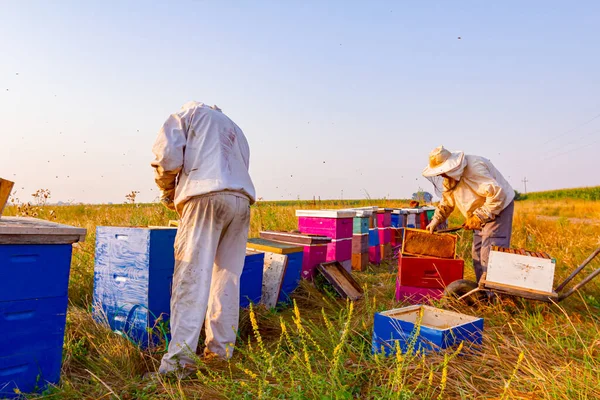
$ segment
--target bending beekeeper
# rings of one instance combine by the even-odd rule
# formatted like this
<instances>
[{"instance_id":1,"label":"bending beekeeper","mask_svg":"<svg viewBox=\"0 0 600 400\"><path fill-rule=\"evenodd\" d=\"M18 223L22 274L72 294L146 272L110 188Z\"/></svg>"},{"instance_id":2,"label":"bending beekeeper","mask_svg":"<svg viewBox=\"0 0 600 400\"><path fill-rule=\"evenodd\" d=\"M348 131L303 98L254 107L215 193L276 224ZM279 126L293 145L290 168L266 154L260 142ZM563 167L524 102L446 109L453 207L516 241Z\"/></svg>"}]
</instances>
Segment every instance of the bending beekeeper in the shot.
<instances>
[{"instance_id":1,"label":"bending beekeeper","mask_svg":"<svg viewBox=\"0 0 600 400\"><path fill-rule=\"evenodd\" d=\"M472 253L473 263L477 281L487 269L490 251L492 246L510 247L515 193L511 186L489 160L480 156L466 155L462 152L451 152L441 146L432 151L429 156L429 164L424 170L422 174L433 183L437 192L441 199L431 222L426 229L432 232L449 217L456 206L466 218L465 229L474 230Z\"/></svg>"},{"instance_id":2,"label":"bending beekeeper","mask_svg":"<svg viewBox=\"0 0 600 400\"><path fill-rule=\"evenodd\" d=\"M175 265L172 288L170 323L172 339L158 371L163 374L175 371L187 373L194 371L194 357L204 322L206 336L204 357L227 359L232 356L239 322L239 282L244 263L250 216L250 205L255 201L255 190L249 174L249 146L241 129L216 106L210 107L198 102L191 102L184 105L179 112L171 115L163 125L153 146L155 175L155 180L161 191L161 201L167 208L178 211L180 221L175 243Z\"/></svg>"}]
</instances>

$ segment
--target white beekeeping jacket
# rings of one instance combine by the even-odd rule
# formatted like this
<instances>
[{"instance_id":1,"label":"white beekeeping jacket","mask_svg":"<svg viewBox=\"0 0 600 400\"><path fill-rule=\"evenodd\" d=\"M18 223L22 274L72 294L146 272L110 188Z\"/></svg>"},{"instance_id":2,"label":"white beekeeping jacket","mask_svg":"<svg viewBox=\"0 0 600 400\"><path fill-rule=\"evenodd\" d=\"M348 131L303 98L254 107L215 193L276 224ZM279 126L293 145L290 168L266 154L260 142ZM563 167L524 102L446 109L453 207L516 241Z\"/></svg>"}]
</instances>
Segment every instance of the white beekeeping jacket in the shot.
<instances>
[{"instance_id":1,"label":"white beekeeping jacket","mask_svg":"<svg viewBox=\"0 0 600 400\"><path fill-rule=\"evenodd\" d=\"M218 108L213 108L197 102L189 102L178 112L171 115L163 125L153 146L155 161L151 164L155 169L155 180L160 189L174 200L177 211L191 197L215 192L230 191L241 193L249 198L252 204L255 200L255 189L249 174L249 148L248 143L241 129Z\"/></svg>"},{"instance_id":2,"label":"white beekeeping jacket","mask_svg":"<svg viewBox=\"0 0 600 400\"><path fill-rule=\"evenodd\" d=\"M434 217L441 221L449 217L456 206L466 218L475 215L485 222L492 220L514 200L515 194L514 190L501 174L490 161L482 157L470 155L465 155L462 163L456 168L446 173L453 181L444 178L444 187L441 200Z\"/></svg>"}]
</instances>

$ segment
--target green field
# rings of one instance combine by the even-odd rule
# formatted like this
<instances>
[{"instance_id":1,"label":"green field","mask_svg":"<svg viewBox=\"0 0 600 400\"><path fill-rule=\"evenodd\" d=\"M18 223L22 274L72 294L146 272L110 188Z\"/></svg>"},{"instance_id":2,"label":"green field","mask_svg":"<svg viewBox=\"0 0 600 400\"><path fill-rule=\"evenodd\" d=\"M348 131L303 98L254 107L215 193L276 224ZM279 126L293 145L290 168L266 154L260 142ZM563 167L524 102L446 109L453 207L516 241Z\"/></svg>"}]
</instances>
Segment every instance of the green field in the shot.
<instances>
[{"instance_id":1,"label":"green field","mask_svg":"<svg viewBox=\"0 0 600 400\"><path fill-rule=\"evenodd\" d=\"M596 201L600 200L600 185L595 187L576 188L570 189L564 189L529 193L525 195L522 195L524 199L535 200L541 200L548 199L552 200L561 199L579 199L583 200Z\"/></svg>"}]
</instances>

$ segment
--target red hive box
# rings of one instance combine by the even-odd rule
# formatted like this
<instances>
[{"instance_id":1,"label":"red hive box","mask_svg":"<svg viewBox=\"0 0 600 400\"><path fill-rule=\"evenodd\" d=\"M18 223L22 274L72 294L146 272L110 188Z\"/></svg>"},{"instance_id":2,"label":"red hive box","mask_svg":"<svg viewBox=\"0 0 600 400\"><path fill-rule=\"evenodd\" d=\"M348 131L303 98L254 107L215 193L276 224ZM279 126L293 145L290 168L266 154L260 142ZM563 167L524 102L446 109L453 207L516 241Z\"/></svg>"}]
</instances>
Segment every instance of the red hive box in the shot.
<instances>
[{"instance_id":1,"label":"red hive box","mask_svg":"<svg viewBox=\"0 0 600 400\"><path fill-rule=\"evenodd\" d=\"M448 285L456 280L463 279L464 264L464 260L460 259L443 259L437 258L409 256L400 254L399 258L398 275L398 285L405 286L436 289L443 289Z\"/></svg>"}]
</instances>

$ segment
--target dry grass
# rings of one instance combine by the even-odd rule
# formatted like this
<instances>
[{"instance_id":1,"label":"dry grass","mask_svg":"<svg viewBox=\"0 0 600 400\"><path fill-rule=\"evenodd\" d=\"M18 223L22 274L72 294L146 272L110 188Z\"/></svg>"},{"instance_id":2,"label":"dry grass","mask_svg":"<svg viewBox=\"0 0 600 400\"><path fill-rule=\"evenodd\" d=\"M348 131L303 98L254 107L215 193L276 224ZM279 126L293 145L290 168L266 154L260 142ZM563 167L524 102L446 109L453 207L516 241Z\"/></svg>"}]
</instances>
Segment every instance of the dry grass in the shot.
<instances>
[{"instance_id":1,"label":"dry grass","mask_svg":"<svg viewBox=\"0 0 600 400\"><path fill-rule=\"evenodd\" d=\"M395 278L392 265L371 266L369 271L355 275L365 288L366 298L352 305L323 293L305 281L294 296L298 308L289 307L275 312L260 307L242 313L238 348L230 364L199 364L201 371L195 379L180 381L143 381L140 375L157 368L163 348L141 351L128 341L93 321L90 316L95 229L96 225L164 225L175 215L155 205L124 205L120 206L87 206L45 207L37 212L43 217L54 211L56 221L86 227L89 233L87 242L76 247L73 260L70 290L71 305L69 309L62 380L60 387L48 391L47 398L64 399L97 398L143 399L218 398L293 398L350 399L355 398L444 399L448 398L543 399L600 399L600 279L559 305L507 300L500 304L480 304L471 308L459 303L448 301L437 305L485 318L484 346L479 350L467 348L431 355L407 354L401 357L373 357L370 352L373 312L399 307L393 298ZM600 202L546 201L517 203L514 225L514 246L546 251L557 259L557 280L563 278L600 243L600 225L571 223L565 217L600 216ZM290 230L296 227L295 208L341 208L348 204L293 204L261 203L253 208L251 232L255 236L260 229ZM459 252L470 263L469 232L460 233ZM536 216L555 209L558 220L540 220ZM362 203L396 206L406 204L387 200ZM453 217L451 225L461 222L459 217ZM467 266L467 277L472 277L472 271Z\"/></svg>"}]
</instances>

